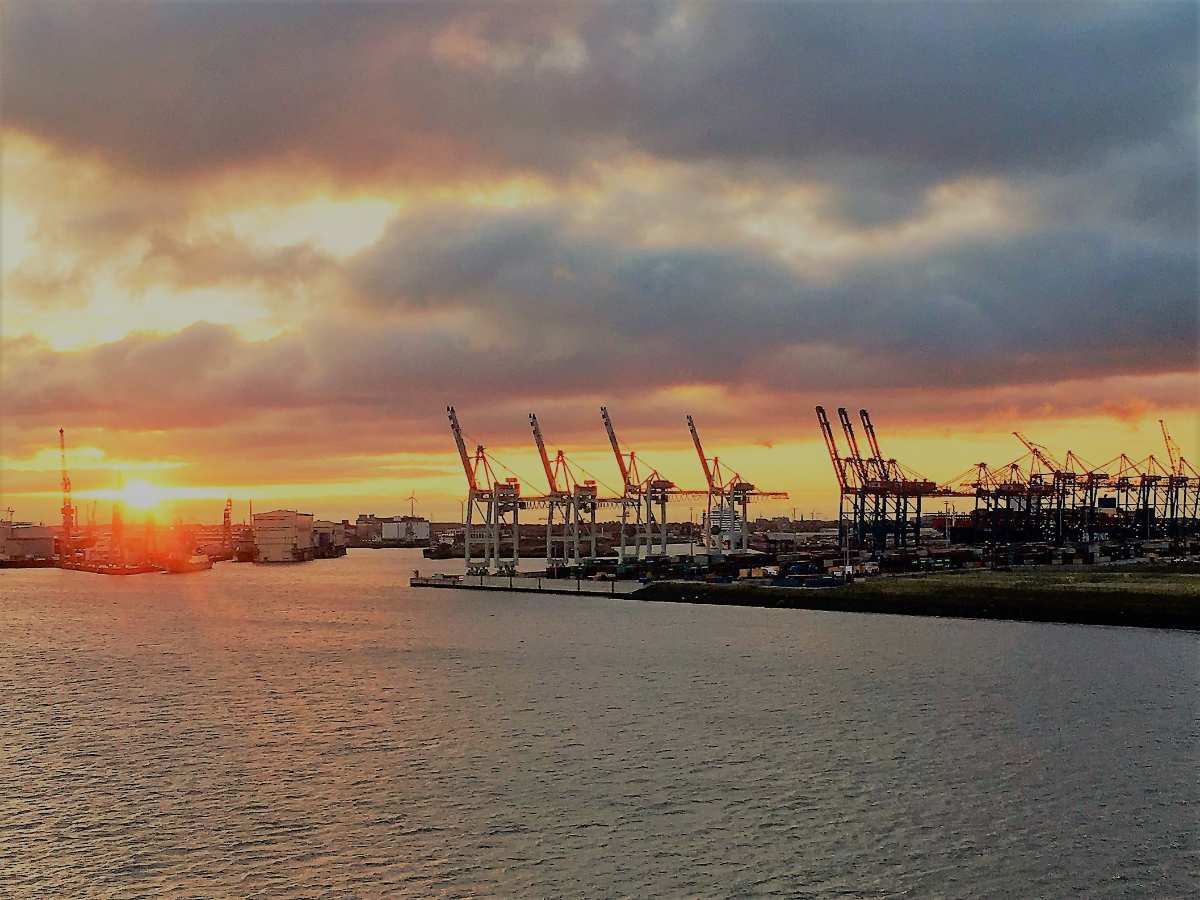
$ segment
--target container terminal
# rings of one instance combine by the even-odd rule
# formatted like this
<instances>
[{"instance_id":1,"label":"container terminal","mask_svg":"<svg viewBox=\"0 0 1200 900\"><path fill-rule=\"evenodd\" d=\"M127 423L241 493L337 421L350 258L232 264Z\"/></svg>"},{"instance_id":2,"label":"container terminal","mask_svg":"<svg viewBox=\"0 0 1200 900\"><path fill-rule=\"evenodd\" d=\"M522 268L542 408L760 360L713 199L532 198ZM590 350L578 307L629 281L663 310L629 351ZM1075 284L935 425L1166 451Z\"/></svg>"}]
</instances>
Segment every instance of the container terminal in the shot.
<instances>
[{"instance_id":1,"label":"container terminal","mask_svg":"<svg viewBox=\"0 0 1200 900\"><path fill-rule=\"evenodd\" d=\"M607 488L560 449L551 450L535 413L527 421L546 487L526 484L478 441L471 452L454 406L446 408L449 427L466 481L462 522L432 523L415 515L415 495L407 516L360 515L356 522L321 520L299 510L250 511L250 523L234 524L230 498L220 526L127 524L117 504L107 529L96 526L94 501L84 524L71 497L64 430L59 429L63 522L58 529L14 521L12 509L0 523L0 566L56 566L115 574L200 570L219 560L280 564L343 556L348 547L424 547L428 559L463 558L467 579L533 578L574 580L582 591L590 580L621 584L680 582L792 588L834 587L879 576L1035 567L1078 567L1186 558L1200 550L1200 476L1160 419L1164 455L1120 456L1095 466L1070 449L1062 455L1016 431L1013 459L995 465L978 461L954 477L937 482L884 453L869 411L838 408L833 418L820 406L814 408L838 499L838 516L831 520L751 517L753 503L787 500L786 492L762 488L705 448L695 417L683 416L702 479L700 489L683 488L620 442L609 408L600 407L600 421L615 462L620 488ZM670 515L682 503L703 509L700 523Z\"/></svg>"},{"instance_id":2,"label":"container terminal","mask_svg":"<svg viewBox=\"0 0 1200 900\"><path fill-rule=\"evenodd\" d=\"M465 575L413 576L413 586L502 590L507 589L553 593L631 594L643 599L697 599L703 593L707 602L735 603L753 597L753 605L794 605L771 589L847 588L858 581L852 608L860 608L865 582L922 574L988 572L1004 580L1007 571L1081 572L1086 568L1161 561L1166 565L1184 565L1200 551L1200 477L1160 419L1165 457L1120 455L1101 465L1090 465L1072 450L1061 457L1021 433L1012 433L1019 455L1001 464L975 463L959 475L939 483L884 453L870 412L836 409L841 441L823 406L814 410L833 473L840 508L833 522L750 519L750 503L788 498L786 492L763 489L705 449L694 417L684 416L705 487L687 490L621 446L608 408L599 413L620 476L621 490L605 494L561 449L550 453L536 414L528 416L532 437L547 487L527 494L516 476L479 442L470 452L456 409L450 406L446 415L467 483L459 556L465 558ZM704 513L700 526L671 520L672 503L702 501ZM988 593L994 610L998 596L1017 580L984 586L979 576L969 582L978 600ZM1159 616L1173 627L1192 621L1200 602L1187 601L1187 608ZM1126 614L1106 609L1075 613L1075 620L1107 623ZM969 609L961 604L940 601L924 608ZM1020 586L1027 597L1039 591L1027 578ZM1062 585L1047 577L1042 587L1061 592ZM539 569L522 570L522 560L533 557ZM1186 571L1158 569L1157 575L1176 576ZM522 524L526 510L542 521Z\"/></svg>"}]
</instances>

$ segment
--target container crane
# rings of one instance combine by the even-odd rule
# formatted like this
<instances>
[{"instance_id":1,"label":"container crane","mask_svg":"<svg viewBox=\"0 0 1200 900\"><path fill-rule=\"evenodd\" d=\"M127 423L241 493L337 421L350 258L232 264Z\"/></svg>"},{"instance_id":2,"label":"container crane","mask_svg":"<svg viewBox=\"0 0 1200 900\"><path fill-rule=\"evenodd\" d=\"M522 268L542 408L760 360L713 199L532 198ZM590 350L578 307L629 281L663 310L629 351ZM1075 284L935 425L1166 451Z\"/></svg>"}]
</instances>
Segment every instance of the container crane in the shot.
<instances>
[{"instance_id":1,"label":"container crane","mask_svg":"<svg viewBox=\"0 0 1200 900\"><path fill-rule=\"evenodd\" d=\"M859 508L861 500L859 485L856 481L857 470L851 468L849 462L841 457L829 419L823 406L817 404L815 411L818 422L835 475L839 488L839 510L838 514L839 536L839 544L848 544L849 535L845 517L847 497L851 500L852 521L859 521Z\"/></svg>"},{"instance_id":2,"label":"container crane","mask_svg":"<svg viewBox=\"0 0 1200 900\"><path fill-rule=\"evenodd\" d=\"M876 551L884 549L891 538L897 548L906 545L910 537L919 546L921 509L923 497L975 496L963 491L961 486L940 486L882 454L878 437L869 412L860 408L859 414L870 455L863 456L850 414L846 408L838 408L837 412L848 450L847 455L840 456L830 420L823 407L818 406L815 413L839 484L839 532L843 539L851 526L858 545L866 544L869 535ZM984 478L985 464L980 464L979 470L973 469L977 482ZM850 506L850 525L846 522L847 498Z\"/></svg>"},{"instance_id":3,"label":"container crane","mask_svg":"<svg viewBox=\"0 0 1200 900\"><path fill-rule=\"evenodd\" d=\"M721 464L719 457L710 458L706 455L693 417L687 414L686 420L707 484L707 503L705 544L711 549L736 551L749 549L748 504L755 499L787 499L787 492L762 491L738 473ZM713 528L714 510L719 520L718 531Z\"/></svg>"},{"instance_id":4,"label":"container crane","mask_svg":"<svg viewBox=\"0 0 1200 900\"><path fill-rule=\"evenodd\" d=\"M1183 455L1182 450L1167 430L1164 420L1160 419L1159 423L1170 462L1172 475L1170 480L1172 499L1172 519L1178 522L1177 533L1194 532L1200 522L1200 474Z\"/></svg>"},{"instance_id":5,"label":"container crane","mask_svg":"<svg viewBox=\"0 0 1200 900\"><path fill-rule=\"evenodd\" d=\"M484 446L477 444L474 454L469 454L455 408L447 405L448 420L468 485L468 493L464 520L464 548L466 567L468 574L485 574L492 569L503 572L515 572L519 561L519 511L521 507L520 487L518 478L497 479L492 468ZM511 534L511 556L503 554L502 535L507 528ZM473 565L472 548L479 543L483 548L482 564ZM477 539L474 532L474 520L477 515L482 518L482 535Z\"/></svg>"},{"instance_id":6,"label":"container crane","mask_svg":"<svg viewBox=\"0 0 1200 900\"><path fill-rule=\"evenodd\" d=\"M615 432L607 407L601 406L601 415L623 481L623 502L621 508L621 534L620 557L623 562L626 557L625 531L630 511L634 512L635 536L634 558L638 558L644 543L648 557L654 553L656 543L660 554L666 556L668 543L667 504L671 497L690 495L698 492L681 491L676 488L675 483L664 477L655 468L650 468L643 477L635 451L623 453Z\"/></svg>"},{"instance_id":7,"label":"container crane","mask_svg":"<svg viewBox=\"0 0 1200 900\"><path fill-rule=\"evenodd\" d=\"M590 543L587 559L595 559L597 555L597 536L596 513L600 506L625 506L624 497L600 497L595 479L577 477L564 451L558 449L552 461L549 456L537 417L532 412L528 418L550 492L546 497L547 519L547 565L560 561L580 565L584 559L581 550L583 537ZM556 509L562 511L561 556L553 556L553 518Z\"/></svg>"},{"instance_id":8,"label":"container crane","mask_svg":"<svg viewBox=\"0 0 1200 900\"><path fill-rule=\"evenodd\" d=\"M853 487L848 476L846 461L841 458L828 417L823 407L818 404L815 409L818 422L840 489L844 493Z\"/></svg>"},{"instance_id":9,"label":"container crane","mask_svg":"<svg viewBox=\"0 0 1200 900\"><path fill-rule=\"evenodd\" d=\"M558 564L565 564L567 556L568 530L574 519L574 507L571 496L559 487L558 468L566 465L562 452L558 451L554 463L550 460L536 415L530 412L529 421L534 439L548 484L546 530L546 559L548 567ZM556 511L561 511L563 533L561 539L561 555L554 555L554 523ZM574 556L578 557L578 545L576 541Z\"/></svg>"}]
</instances>

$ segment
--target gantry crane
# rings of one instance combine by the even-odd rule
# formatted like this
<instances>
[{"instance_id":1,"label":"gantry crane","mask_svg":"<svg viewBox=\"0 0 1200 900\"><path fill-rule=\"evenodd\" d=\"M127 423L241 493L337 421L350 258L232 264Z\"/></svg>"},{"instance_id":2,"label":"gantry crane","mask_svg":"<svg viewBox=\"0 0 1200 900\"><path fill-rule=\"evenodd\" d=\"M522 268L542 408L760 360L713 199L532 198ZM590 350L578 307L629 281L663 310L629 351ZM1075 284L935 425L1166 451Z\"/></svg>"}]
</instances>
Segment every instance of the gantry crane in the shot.
<instances>
[{"instance_id":1,"label":"gantry crane","mask_svg":"<svg viewBox=\"0 0 1200 900\"><path fill-rule=\"evenodd\" d=\"M601 416L622 478L621 531L620 558L623 563L627 554L625 534L630 512L634 514L635 535L634 558L639 558L644 544L647 557L658 554L666 556L668 544L667 505L670 498L702 495L706 492L677 489L674 482L664 477L654 468L650 468L643 474L635 451L624 453L618 441L607 407L601 406Z\"/></svg>"},{"instance_id":2,"label":"gantry crane","mask_svg":"<svg viewBox=\"0 0 1200 900\"><path fill-rule=\"evenodd\" d=\"M816 406L816 414L822 435L839 484L839 539L861 547L869 541L876 552L882 551L890 538L896 548L912 543L919 546L922 498L970 496L959 487L941 486L882 454L876 431L866 408L858 411L868 443L869 455L862 454L851 418L846 407L837 410L848 452L845 456L840 455L832 427L823 406Z\"/></svg>"},{"instance_id":3,"label":"gantry crane","mask_svg":"<svg viewBox=\"0 0 1200 900\"><path fill-rule=\"evenodd\" d=\"M1169 432L1163 419L1158 419L1170 463L1171 475L1169 482L1172 499L1171 510L1174 519L1179 523L1175 530L1178 535L1195 532L1200 524L1200 474L1184 456L1181 449Z\"/></svg>"},{"instance_id":4,"label":"gantry crane","mask_svg":"<svg viewBox=\"0 0 1200 900\"><path fill-rule=\"evenodd\" d=\"M778 491L762 491L735 471L724 466L716 455L710 459L705 452L693 416L687 415L686 420L707 486L707 502L704 539L706 548L717 551L745 551L749 545L748 505L754 499L787 499L787 493Z\"/></svg>"},{"instance_id":5,"label":"gantry crane","mask_svg":"<svg viewBox=\"0 0 1200 900\"><path fill-rule=\"evenodd\" d=\"M590 547L586 559L595 559L597 555L597 536L596 513L600 506L624 506L624 498L600 497L595 479L577 477L563 450L558 449L552 461L548 453L536 415L532 413L528 418L550 492L546 497L547 522L546 541L548 566L570 563L577 566L584 561L581 539L586 538ZM554 518L556 510L561 511L562 532L557 542L554 533ZM554 554L556 542L561 554Z\"/></svg>"},{"instance_id":6,"label":"gantry crane","mask_svg":"<svg viewBox=\"0 0 1200 900\"><path fill-rule=\"evenodd\" d=\"M501 480L496 478L483 444L478 444L473 455L468 453L460 424L454 406L447 406L448 419L468 485L468 492L464 521L464 548L467 574L485 574L491 571L511 573L516 572L519 561L519 512L521 504L519 479L512 477ZM472 548L476 544L482 545L482 563L473 565ZM506 528L511 535L510 546L511 554L505 554L502 542ZM477 539L474 532L475 516L481 516L483 534Z\"/></svg>"}]
</instances>

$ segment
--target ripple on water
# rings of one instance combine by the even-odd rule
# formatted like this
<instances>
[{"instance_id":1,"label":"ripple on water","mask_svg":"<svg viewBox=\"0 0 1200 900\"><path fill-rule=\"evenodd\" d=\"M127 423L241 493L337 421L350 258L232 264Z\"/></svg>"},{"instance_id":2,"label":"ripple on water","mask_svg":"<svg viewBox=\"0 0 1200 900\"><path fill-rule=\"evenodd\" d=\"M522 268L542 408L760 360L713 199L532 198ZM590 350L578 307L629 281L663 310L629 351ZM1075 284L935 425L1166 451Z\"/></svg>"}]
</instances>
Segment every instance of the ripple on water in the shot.
<instances>
[{"instance_id":1,"label":"ripple on water","mask_svg":"<svg viewBox=\"0 0 1200 900\"><path fill-rule=\"evenodd\" d=\"M1195 767L1200 703L1196 636L1152 631L848 615L408 590L413 554L397 550L285 568L224 565L194 576L112 579L55 570L4 571L0 587L0 894L19 896L609 895L768 896L1194 896L1200 889Z\"/></svg>"}]
</instances>

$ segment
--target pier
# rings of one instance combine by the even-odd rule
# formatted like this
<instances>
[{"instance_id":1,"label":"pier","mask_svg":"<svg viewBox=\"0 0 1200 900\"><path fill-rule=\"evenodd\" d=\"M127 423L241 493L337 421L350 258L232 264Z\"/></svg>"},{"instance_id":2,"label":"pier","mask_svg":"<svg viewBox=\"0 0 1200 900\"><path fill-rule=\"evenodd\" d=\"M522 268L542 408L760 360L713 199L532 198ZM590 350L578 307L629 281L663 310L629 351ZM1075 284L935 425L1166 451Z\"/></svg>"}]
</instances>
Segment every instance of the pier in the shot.
<instances>
[{"instance_id":1,"label":"pier","mask_svg":"<svg viewBox=\"0 0 1200 900\"><path fill-rule=\"evenodd\" d=\"M554 578L539 576L501 575L442 575L422 576L415 574L410 580L410 587L439 588L549 594L586 594L604 596L629 596L646 587L642 582L630 580L603 580L583 578Z\"/></svg>"}]
</instances>

